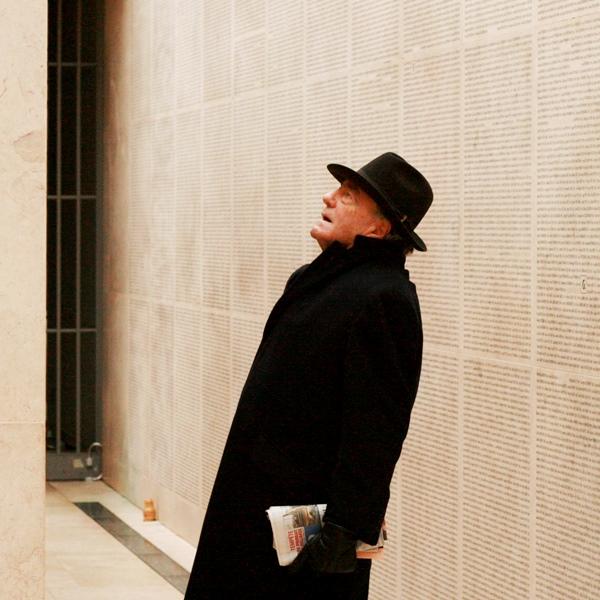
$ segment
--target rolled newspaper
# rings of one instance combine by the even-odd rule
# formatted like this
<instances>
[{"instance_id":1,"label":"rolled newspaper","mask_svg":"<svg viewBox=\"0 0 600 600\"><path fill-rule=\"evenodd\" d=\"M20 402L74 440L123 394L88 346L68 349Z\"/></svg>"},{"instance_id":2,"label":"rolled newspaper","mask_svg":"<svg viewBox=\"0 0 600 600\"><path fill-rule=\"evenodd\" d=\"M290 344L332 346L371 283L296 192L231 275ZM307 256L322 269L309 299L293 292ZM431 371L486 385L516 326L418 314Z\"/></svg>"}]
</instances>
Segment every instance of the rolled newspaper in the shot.
<instances>
[{"instance_id":1,"label":"rolled newspaper","mask_svg":"<svg viewBox=\"0 0 600 600\"><path fill-rule=\"evenodd\" d=\"M273 546L277 553L278 561L281 566L289 565L296 557L310 538L317 534L323 526L323 518L326 508L326 504L316 504L314 505L288 506L272 506L266 511L273 531ZM382 558L384 542L386 538L385 523L380 532L379 539L376 545L370 545L357 540L357 557L363 559L377 559Z\"/></svg>"}]
</instances>

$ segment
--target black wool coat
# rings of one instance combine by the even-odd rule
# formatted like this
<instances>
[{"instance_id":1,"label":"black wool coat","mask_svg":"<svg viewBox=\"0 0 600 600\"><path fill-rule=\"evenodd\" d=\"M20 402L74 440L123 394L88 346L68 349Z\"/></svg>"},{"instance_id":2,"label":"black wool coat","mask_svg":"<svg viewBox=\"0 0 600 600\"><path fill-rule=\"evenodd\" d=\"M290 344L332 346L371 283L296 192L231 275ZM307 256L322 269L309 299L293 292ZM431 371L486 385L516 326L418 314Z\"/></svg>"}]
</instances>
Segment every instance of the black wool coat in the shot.
<instances>
[{"instance_id":1,"label":"black wool coat","mask_svg":"<svg viewBox=\"0 0 600 600\"><path fill-rule=\"evenodd\" d=\"M283 294L271 312L236 411L210 499L185 600L304 599L367 599L370 561L359 560L356 573L315 577L292 575L278 565L266 509L270 506L327 503L326 518L355 532L360 539L375 544L389 498L389 484L406 435L420 375L422 351L422 327L417 293L404 266L404 253L395 242L359 236L350 250L335 242L310 263L292 274Z\"/></svg>"}]
</instances>

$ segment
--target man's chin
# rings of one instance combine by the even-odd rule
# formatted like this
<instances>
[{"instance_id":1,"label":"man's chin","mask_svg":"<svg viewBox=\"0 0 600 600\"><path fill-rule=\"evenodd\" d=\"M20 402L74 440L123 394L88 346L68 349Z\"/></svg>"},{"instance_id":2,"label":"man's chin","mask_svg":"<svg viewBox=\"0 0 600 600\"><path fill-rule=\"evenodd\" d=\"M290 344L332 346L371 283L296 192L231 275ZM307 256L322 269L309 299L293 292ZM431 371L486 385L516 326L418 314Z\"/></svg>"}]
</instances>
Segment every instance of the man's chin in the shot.
<instances>
[{"instance_id":1,"label":"man's chin","mask_svg":"<svg viewBox=\"0 0 600 600\"><path fill-rule=\"evenodd\" d=\"M332 242L333 240L325 239L315 226L310 232L311 237L313 237L317 242L322 250L325 250Z\"/></svg>"}]
</instances>

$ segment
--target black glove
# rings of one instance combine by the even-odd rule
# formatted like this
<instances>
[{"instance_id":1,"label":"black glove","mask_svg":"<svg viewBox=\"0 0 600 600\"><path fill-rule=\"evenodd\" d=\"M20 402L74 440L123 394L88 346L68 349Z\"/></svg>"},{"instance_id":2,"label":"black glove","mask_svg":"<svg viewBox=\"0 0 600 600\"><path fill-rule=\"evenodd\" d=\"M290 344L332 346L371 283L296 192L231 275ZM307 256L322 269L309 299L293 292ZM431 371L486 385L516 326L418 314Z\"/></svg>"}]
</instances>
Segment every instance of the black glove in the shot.
<instances>
[{"instance_id":1,"label":"black glove","mask_svg":"<svg viewBox=\"0 0 600 600\"><path fill-rule=\"evenodd\" d=\"M296 574L307 569L315 574L332 573L349 573L354 571L356 567L356 545L357 539L352 532L331 522L325 522L323 527L319 533L310 539L296 558L288 567L289 573Z\"/></svg>"}]
</instances>

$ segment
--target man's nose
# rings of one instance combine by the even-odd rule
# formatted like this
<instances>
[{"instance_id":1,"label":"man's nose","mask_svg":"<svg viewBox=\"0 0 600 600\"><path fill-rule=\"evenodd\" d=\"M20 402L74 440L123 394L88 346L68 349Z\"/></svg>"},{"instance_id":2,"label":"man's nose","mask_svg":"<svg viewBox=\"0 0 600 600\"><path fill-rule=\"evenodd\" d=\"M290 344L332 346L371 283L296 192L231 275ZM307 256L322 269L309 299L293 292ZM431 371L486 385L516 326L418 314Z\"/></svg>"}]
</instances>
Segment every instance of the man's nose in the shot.
<instances>
[{"instance_id":1,"label":"man's nose","mask_svg":"<svg viewBox=\"0 0 600 600\"><path fill-rule=\"evenodd\" d=\"M334 193L332 192L327 192L323 197L323 201L326 206L330 207L334 206L335 202Z\"/></svg>"}]
</instances>

